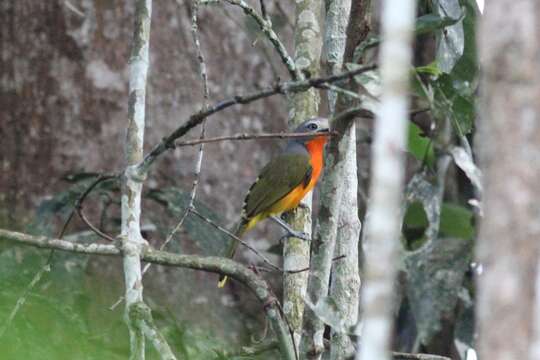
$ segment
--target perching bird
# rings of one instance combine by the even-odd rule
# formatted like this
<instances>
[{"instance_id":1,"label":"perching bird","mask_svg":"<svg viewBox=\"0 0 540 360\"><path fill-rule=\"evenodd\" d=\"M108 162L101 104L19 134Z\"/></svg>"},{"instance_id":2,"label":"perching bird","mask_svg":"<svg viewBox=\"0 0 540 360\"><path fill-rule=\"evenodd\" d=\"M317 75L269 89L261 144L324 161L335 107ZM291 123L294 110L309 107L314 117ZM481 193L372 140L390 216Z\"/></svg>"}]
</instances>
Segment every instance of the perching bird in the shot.
<instances>
[{"instance_id":1,"label":"perching bird","mask_svg":"<svg viewBox=\"0 0 540 360\"><path fill-rule=\"evenodd\" d=\"M304 238L305 234L293 230L283 221L277 215L295 208L305 196L315 186L323 168L323 156L324 146L327 140L327 134L322 136L299 138L293 138L289 140L285 149L281 154L271 160L263 169L249 190L244 201L240 222L237 226L235 234L239 238L263 219L270 217L287 230L289 234L295 237ZM295 129L293 133L325 133L329 131L328 119L316 117L303 122ZM239 244L237 240L233 240L228 249L226 256L233 257ZM223 287L227 281L227 276L221 276L218 286Z\"/></svg>"}]
</instances>

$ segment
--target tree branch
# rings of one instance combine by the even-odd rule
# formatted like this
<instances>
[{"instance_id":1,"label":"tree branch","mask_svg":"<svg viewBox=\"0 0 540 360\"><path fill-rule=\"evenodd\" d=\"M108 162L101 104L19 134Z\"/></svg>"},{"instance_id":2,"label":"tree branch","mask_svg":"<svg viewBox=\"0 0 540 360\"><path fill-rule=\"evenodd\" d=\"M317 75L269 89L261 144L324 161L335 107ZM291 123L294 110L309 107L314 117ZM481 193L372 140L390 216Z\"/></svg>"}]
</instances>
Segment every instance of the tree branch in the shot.
<instances>
[{"instance_id":1,"label":"tree branch","mask_svg":"<svg viewBox=\"0 0 540 360\"><path fill-rule=\"evenodd\" d=\"M135 0L134 31L129 62L129 84L128 125L124 148L127 167L123 174L121 205L121 234L125 289L125 309L124 316L128 327L130 340L130 359L137 360L145 360L145 336L140 323L132 315L137 308L137 304L143 303L143 293L141 261L141 254L147 243L142 237L140 227L141 205L142 190L144 178L136 172L136 165L143 160L143 152L145 121L145 110L147 78L149 63L149 49L152 6L152 0ZM156 346L157 351L161 350Z\"/></svg>"},{"instance_id":2,"label":"tree branch","mask_svg":"<svg viewBox=\"0 0 540 360\"><path fill-rule=\"evenodd\" d=\"M286 67L290 75L293 80L300 80L304 78L302 74L297 67L293 59L288 53L286 48L272 28L272 23L266 15L266 12L263 1L261 1L261 9L264 16L260 16L253 7L249 6L244 0L223 0L230 4L241 7L245 14L250 17L256 22L260 29L272 44Z\"/></svg>"},{"instance_id":3,"label":"tree branch","mask_svg":"<svg viewBox=\"0 0 540 360\"><path fill-rule=\"evenodd\" d=\"M147 262L168 266L193 269L225 275L243 284L249 288L263 305L265 313L270 322L279 342L284 359L291 360L295 359L291 338L286 323L280 314L278 301L273 294L267 283L251 270L237 262L230 259L218 257L204 257L196 255L180 255L153 249L147 246L142 249L141 259ZM79 244L64 240L25 234L4 229L0 229L0 238L35 247L59 250L82 254L112 256L122 256L123 252L118 245L106 244Z\"/></svg>"},{"instance_id":4,"label":"tree branch","mask_svg":"<svg viewBox=\"0 0 540 360\"><path fill-rule=\"evenodd\" d=\"M310 243L297 238L291 237L283 244L283 265L285 272L283 276L283 301L285 313L294 332L295 342L299 353L301 340L303 335L303 316L305 304L305 297L308 284L308 272L291 273L290 271L306 268L310 266ZM318 0L295 1L295 23L294 32L295 50L294 57L298 68L308 78L317 76L320 72L320 62L322 46L322 39L321 30L323 26L321 19L322 1ZM292 130L304 121L319 114L320 95L314 88L308 91L293 94L288 100L289 114L288 125ZM285 214L287 222L297 231L301 231L311 236L312 228L312 192L302 199L302 206Z\"/></svg>"},{"instance_id":5,"label":"tree branch","mask_svg":"<svg viewBox=\"0 0 540 360\"><path fill-rule=\"evenodd\" d=\"M216 113L235 105L245 104L278 94L283 94L303 92L311 88L320 88L323 84L338 82L346 79L350 79L359 74L375 69L377 65L367 65L369 66L360 67L351 71L344 72L339 74L325 77L313 78L305 80L279 83L265 90L245 95L237 95L232 98L218 102L197 113L193 114L180 126L169 135L161 140L161 142L154 146L152 149L137 166L137 171L140 176L144 176L156 158L169 149L173 149L175 141L185 135L192 129L203 122L207 118Z\"/></svg>"},{"instance_id":6,"label":"tree branch","mask_svg":"<svg viewBox=\"0 0 540 360\"><path fill-rule=\"evenodd\" d=\"M280 139L308 138L312 138L314 137L321 136L321 133L313 134L315 133L286 133L282 132L280 133L249 134L244 133L227 136L222 136L210 138L191 140L180 142L175 143L175 147L179 147L192 146L199 144L206 143L212 143L232 140L235 141L253 140ZM331 132L326 134L326 136L331 136L337 134Z\"/></svg>"},{"instance_id":7,"label":"tree branch","mask_svg":"<svg viewBox=\"0 0 540 360\"><path fill-rule=\"evenodd\" d=\"M312 257L311 262L313 269L310 274L307 299L316 304L330 296L335 303L339 315L345 322L346 326L351 326L356 323L358 312L358 297L360 281L358 271L358 234L360 230L357 207L356 129L353 119L358 108L354 102L358 89L354 82L350 82L342 88L331 87L332 91L327 92L331 113L338 112L332 122L332 129L340 134L330 139L326 149L324 174L320 190L320 209L317 224L312 242ZM352 52L346 52L347 47L356 47L356 22L363 22L363 15L359 10L366 6L364 1L355 1L352 9L350 0L327 0L325 35L325 53L327 72L336 73L343 69L344 54L350 53L345 62L352 62ZM325 324L311 308L307 306L305 313L302 351L309 354L311 359L321 359L325 350L324 335ZM330 359L342 359L352 347L348 334L331 330ZM347 258L334 265L331 258L336 254L347 254ZM330 278L332 278L332 294L329 296ZM350 16L351 10L356 10L356 16Z\"/></svg>"}]
</instances>

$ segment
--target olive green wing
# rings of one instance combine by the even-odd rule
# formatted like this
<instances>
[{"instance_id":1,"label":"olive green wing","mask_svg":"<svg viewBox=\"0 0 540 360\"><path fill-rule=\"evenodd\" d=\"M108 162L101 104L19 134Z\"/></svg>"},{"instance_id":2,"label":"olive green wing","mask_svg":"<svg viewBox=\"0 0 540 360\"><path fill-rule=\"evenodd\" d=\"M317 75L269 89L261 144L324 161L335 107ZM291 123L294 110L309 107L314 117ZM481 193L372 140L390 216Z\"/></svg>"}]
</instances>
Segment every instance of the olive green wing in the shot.
<instances>
[{"instance_id":1,"label":"olive green wing","mask_svg":"<svg viewBox=\"0 0 540 360\"><path fill-rule=\"evenodd\" d=\"M300 184L303 183L307 185L311 179L312 169L309 156L300 154L282 154L273 159L264 167L259 176L248 192L244 204L243 210L247 219L249 219L267 210L278 201L284 197Z\"/></svg>"}]
</instances>

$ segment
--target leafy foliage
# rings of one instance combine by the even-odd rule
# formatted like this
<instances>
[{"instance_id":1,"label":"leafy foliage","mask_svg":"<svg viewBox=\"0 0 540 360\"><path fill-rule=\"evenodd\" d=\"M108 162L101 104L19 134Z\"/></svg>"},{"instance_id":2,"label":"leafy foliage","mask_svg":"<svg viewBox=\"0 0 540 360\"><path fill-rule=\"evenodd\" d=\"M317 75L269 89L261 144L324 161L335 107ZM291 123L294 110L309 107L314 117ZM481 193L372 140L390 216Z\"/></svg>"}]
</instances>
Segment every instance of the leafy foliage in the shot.
<instances>
[{"instance_id":1,"label":"leafy foliage","mask_svg":"<svg viewBox=\"0 0 540 360\"><path fill-rule=\"evenodd\" d=\"M476 231L473 212L468 204L462 204L463 199L446 190L457 182L457 176L466 176L475 190L467 193L481 194L481 174L475 164L468 139L475 129L475 100L477 81L477 59L474 28L477 14L476 3L468 0L439 0L428 3L427 9L439 17L446 16L457 21L434 30L436 45L435 59L427 65L420 65L415 68L411 81L416 107L430 107L427 125L416 123L410 125L408 150L421 165L419 172L413 175L407 187L403 223L403 259L406 282L404 291L406 307L402 311L410 312L416 326L416 340L411 343L429 345L442 329L443 325L455 324L455 339L447 339L452 343L460 344L459 353L474 345L472 327L474 316L472 293L472 284L468 276ZM461 169L463 173L454 171L455 167Z\"/></svg>"},{"instance_id":2,"label":"leafy foliage","mask_svg":"<svg viewBox=\"0 0 540 360\"><path fill-rule=\"evenodd\" d=\"M0 340L1 358L12 359L60 359L64 358L93 359L126 359L129 355L129 338L123 318L123 307L119 306L113 312L109 308L124 291L122 277L104 277L94 273L89 256L58 252L52 254L50 270L45 272L36 286L26 295L24 303ZM226 354L234 352L221 336L217 336L208 325L180 319L164 306L153 300L153 296L160 297L147 289L145 298L152 307L154 319L174 351L180 358L193 359L216 359L220 351ZM9 246L0 253L0 329L4 326L16 304L28 290L28 286L35 275L47 262L49 251L17 246ZM56 235L59 219L62 225L80 196L97 175L92 173L75 173L65 178L69 186L64 190L43 201L37 208L35 219L29 226L32 233ZM186 209L189 202L189 194L177 188L148 190L143 197L161 205L166 209L166 218L161 214L152 219L164 233L170 230L170 223L175 224ZM183 225L191 241L205 254L218 254L228 239L223 234L190 213ZM85 206L91 210L96 204L93 200L98 199L97 206L119 198L119 187L117 182L107 180L96 187ZM81 242L102 242L93 232L87 230L74 233L68 231L65 240ZM197 201L193 204L201 214L219 224L223 221L210 208ZM187 302L197 296L203 301L206 296L197 291L198 286L193 286L194 291L188 288L180 301L188 308ZM147 359L159 359L158 355L152 347L147 346ZM181 275L185 284L194 281L194 273ZM272 351L251 358L265 358ZM242 323L251 323L252 319L241 319ZM223 355L223 359L237 358Z\"/></svg>"}]
</instances>

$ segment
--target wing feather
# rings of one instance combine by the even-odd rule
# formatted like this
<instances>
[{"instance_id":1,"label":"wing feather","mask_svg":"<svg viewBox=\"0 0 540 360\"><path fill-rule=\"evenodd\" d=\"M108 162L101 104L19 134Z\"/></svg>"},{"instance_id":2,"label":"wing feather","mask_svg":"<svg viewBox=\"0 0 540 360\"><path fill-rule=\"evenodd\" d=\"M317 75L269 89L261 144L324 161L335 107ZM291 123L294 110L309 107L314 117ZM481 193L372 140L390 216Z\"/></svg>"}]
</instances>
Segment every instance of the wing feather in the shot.
<instances>
[{"instance_id":1,"label":"wing feather","mask_svg":"<svg viewBox=\"0 0 540 360\"><path fill-rule=\"evenodd\" d=\"M284 197L299 185L309 183L312 170L309 155L297 154L283 154L273 159L264 167L256 182L252 185L247 195L244 203L243 210L247 218L251 218L271 208L277 202Z\"/></svg>"}]
</instances>

